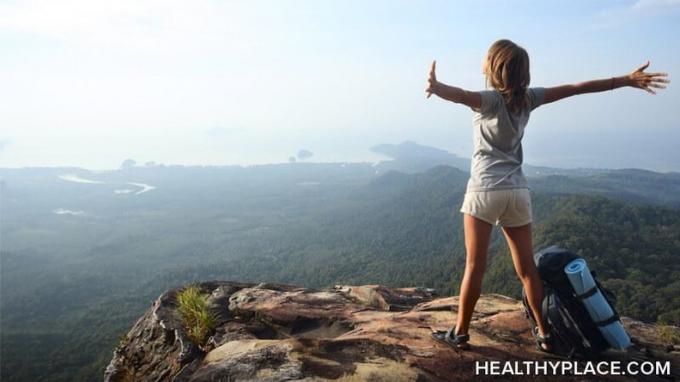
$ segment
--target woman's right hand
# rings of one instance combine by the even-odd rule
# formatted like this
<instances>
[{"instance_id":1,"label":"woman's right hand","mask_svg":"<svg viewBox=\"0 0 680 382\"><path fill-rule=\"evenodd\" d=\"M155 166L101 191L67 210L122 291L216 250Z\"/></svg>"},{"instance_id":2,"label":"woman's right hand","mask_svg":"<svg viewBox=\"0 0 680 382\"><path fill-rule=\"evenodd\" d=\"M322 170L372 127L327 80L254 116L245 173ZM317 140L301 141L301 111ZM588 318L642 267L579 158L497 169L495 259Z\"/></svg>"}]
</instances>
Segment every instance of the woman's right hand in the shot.
<instances>
[{"instance_id":1,"label":"woman's right hand","mask_svg":"<svg viewBox=\"0 0 680 382\"><path fill-rule=\"evenodd\" d=\"M651 88L663 89L667 87L663 85L663 83L668 83L671 81L665 78L669 74L660 72L654 73L645 73L644 71L650 64L649 59L647 62L628 75L629 86L630 86L644 90L652 94L657 94Z\"/></svg>"}]
</instances>

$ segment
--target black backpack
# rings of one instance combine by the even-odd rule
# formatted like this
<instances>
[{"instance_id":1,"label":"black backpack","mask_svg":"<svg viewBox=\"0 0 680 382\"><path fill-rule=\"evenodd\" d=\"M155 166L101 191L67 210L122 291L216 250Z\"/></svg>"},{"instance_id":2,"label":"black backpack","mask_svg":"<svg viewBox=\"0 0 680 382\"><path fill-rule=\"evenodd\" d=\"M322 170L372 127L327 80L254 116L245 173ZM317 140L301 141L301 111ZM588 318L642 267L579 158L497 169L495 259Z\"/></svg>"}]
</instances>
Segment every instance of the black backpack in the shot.
<instances>
[{"instance_id":1,"label":"black backpack","mask_svg":"<svg viewBox=\"0 0 680 382\"><path fill-rule=\"evenodd\" d=\"M576 295L564 271L564 267L572 261L582 257L556 246L552 246L535 253L534 259L544 286L544 296L541 309L544 322L553 337L551 353L569 358L595 358L610 346L599 330L597 326L605 326L620 319L615 309L615 296L600 284L594 271L591 274L597 286L613 310L614 315L608 319L600 322L593 322L581 300L595 293L595 289L585 293L581 296ZM521 295L526 315L536 327L536 321L529 306L524 288Z\"/></svg>"}]
</instances>

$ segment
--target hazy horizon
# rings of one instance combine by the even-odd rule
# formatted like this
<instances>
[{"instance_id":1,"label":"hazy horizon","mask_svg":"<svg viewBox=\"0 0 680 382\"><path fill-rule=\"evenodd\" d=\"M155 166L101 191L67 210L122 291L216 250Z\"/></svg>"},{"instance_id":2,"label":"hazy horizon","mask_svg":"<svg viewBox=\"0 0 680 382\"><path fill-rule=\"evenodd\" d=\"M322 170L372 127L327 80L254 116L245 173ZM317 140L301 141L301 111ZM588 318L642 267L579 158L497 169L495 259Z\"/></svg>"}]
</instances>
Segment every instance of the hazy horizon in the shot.
<instances>
[{"instance_id":1,"label":"hazy horizon","mask_svg":"<svg viewBox=\"0 0 680 382\"><path fill-rule=\"evenodd\" d=\"M143 161L132 157L128 157L120 160L117 165L110 167L94 167L78 165L61 165L57 164L51 165L4 166L0 165L0 169L55 168L79 168L94 171L113 171L120 170L124 161L130 159L136 161L135 166L141 167L160 166L184 166L188 167L197 166L215 167L226 166L240 166L245 167L267 165L290 164L291 160L283 160L276 162L240 163L185 163L163 162L151 160ZM318 160L316 153L308 159L296 159L294 163L314 164L329 163L370 163L375 164L381 161L393 159L388 156L372 152L367 149L368 154L364 158L360 158L352 160L347 160L340 158L329 158L328 156L323 160ZM665 169L646 167L637 165L629 166L623 165L616 167L601 166L596 163L581 165L564 166L566 165L526 162L525 160L524 165L541 166L550 167L560 169L628 169L633 168L647 170L664 173L673 172L680 172L676 169ZM461 158L470 159L469 155L464 155L447 151ZM441 147L431 146L426 146L441 149ZM400 144L398 143L392 143L384 142L390 144ZM582 158L585 164L586 158Z\"/></svg>"},{"instance_id":2,"label":"hazy horizon","mask_svg":"<svg viewBox=\"0 0 680 382\"><path fill-rule=\"evenodd\" d=\"M438 79L473 91L485 88L480 63L491 42L508 37L526 48L531 58L532 86L549 86L622 75L651 59L650 71L668 71L672 82L680 66L680 0L649 0L592 2L471 1L414 3L408 2L222 2L207 0L191 2L154 0L107 2L76 0L70 2L23 0L0 4L0 40L3 44L0 63L0 167L80 167L92 169L116 169L126 157L137 161L187 165L244 165L285 162L303 148L312 152L311 162L370 162L383 158L369 150L372 145L410 140L467 157L472 153L472 112L467 108L423 95L430 60L438 59ZM537 109L531 116L524 142L525 164L564 168L640 168L658 171L680 171L679 91L673 82L654 97L636 88L579 96Z\"/></svg>"}]
</instances>

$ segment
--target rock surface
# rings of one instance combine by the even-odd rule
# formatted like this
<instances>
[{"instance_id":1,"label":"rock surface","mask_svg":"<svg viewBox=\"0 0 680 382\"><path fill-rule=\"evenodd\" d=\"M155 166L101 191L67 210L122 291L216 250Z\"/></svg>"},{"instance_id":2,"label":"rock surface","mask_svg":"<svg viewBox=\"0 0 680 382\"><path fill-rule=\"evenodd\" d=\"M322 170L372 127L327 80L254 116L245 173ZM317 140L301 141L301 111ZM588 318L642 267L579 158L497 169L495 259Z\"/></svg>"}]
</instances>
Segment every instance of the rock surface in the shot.
<instances>
[{"instance_id":1,"label":"rock surface","mask_svg":"<svg viewBox=\"0 0 680 382\"><path fill-rule=\"evenodd\" d=\"M345 381L458 381L499 379L495 376L475 375L475 362L489 360L503 361L546 360L549 356L536 350L521 302L501 295L483 295L476 306L470 331L470 351L455 350L430 338L432 330L445 330L454 322L458 303L457 297L437 297L427 288L390 288L378 285L337 286L323 291L282 284L258 284L216 281L197 284L203 292L210 294L209 304L218 315L218 326L205 345L199 347L188 339L176 309L175 295L182 289L175 289L162 294L149 310L139 319L117 348L105 374L105 381ZM624 318L624 324L635 344L626 351L609 351L603 355L603 359L671 361L671 377L617 377L560 376L559 380L589 381L602 380L671 380L680 378L680 346L666 343L655 326ZM514 380L549 381L555 376L523 376Z\"/></svg>"}]
</instances>

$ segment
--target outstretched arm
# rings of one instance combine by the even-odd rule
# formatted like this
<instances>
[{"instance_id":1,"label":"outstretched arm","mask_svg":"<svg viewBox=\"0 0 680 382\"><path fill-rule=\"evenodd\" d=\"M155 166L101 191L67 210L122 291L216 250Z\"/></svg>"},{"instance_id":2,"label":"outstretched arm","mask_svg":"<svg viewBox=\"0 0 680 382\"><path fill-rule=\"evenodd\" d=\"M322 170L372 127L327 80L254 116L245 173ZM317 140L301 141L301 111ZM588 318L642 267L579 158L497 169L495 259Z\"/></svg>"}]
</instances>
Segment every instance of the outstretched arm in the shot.
<instances>
[{"instance_id":1,"label":"outstretched arm","mask_svg":"<svg viewBox=\"0 0 680 382\"><path fill-rule=\"evenodd\" d=\"M481 107L481 97L478 92L468 91L454 86L450 86L437 81L435 72L436 64L436 59L432 64L431 69L429 74L428 85L426 89L427 97L428 99L433 93L443 99L457 103L461 103L475 109Z\"/></svg>"},{"instance_id":2,"label":"outstretched arm","mask_svg":"<svg viewBox=\"0 0 680 382\"><path fill-rule=\"evenodd\" d=\"M606 91L628 86L638 88L646 91L651 94L656 94L651 88L665 89L664 83L669 83L670 81L663 77L667 77L667 73L645 73L644 70L650 65L649 60L647 62L629 74L621 76L589 81L576 84L563 85L554 87L546 88L544 97L543 104L554 102L561 99L575 95L589 93Z\"/></svg>"}]
</instances>

